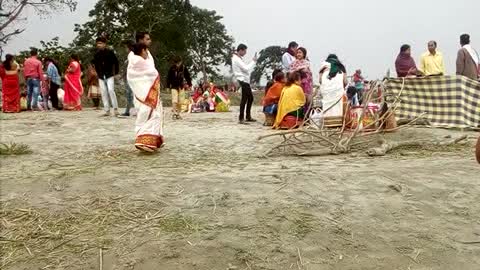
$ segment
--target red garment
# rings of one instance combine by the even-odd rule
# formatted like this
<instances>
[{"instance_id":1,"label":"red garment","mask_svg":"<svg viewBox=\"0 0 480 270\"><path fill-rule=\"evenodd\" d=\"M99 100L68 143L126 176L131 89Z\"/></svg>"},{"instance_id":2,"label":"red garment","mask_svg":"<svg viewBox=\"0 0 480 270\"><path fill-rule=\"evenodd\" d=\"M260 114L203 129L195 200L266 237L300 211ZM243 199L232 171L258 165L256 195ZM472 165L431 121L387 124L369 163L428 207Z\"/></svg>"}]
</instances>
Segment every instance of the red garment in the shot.
<instances>
[{"instance_id":1,"label":"red garment","mask_svg":"<svg viewBox=\"0 0 480 270\"><path fill-rule=\"evenodd\" d=\"M199 98L203 96L203 94L201 90L197 89L194 93L192 97L193 101L196 103L197 103Z\"/></svg>"},{"instance_id":2,"label":"red garment","mask_svg":"<svg viewBox=\"0 0 480 270\"><path fill-rule=\"evenodd\" d=\"M18 73L8 72L12 74L8 74L3 67L0 67L0 76L2 80L2 111L6 113L17 113L21 111L20 102L20 90Z\"/></svg>"},{"instance_id":3,"label":"red garment","mask_svg":"<svg viewBox=\"0 0 480 270\"><path fill-rule=\"evenodd\" d=\"M363 80L363 78L360 74L356 73L355 73L353 77L353 81L356 83L362 82Z\"/></svg>"},{"instance_id":4,"label":"red garment","mask_svg":"<svg viewBox=\"0 0 480 270\"><path fill-rule=\"evenodd\" d=\"M64 110L82 110L81 101L81 97L83 93L83 87L81 81L81 72L80 65L77 61L72 61L69 66L69 69L74 72L66 72L65 79L64 89L65 93L64 100Z\"/></svg>"},{"instance_id":5,"label":"red garment","mask_svg":"<svg viewBox=\"0 0 480 270\"><path fill-rule=\"evenodd\" d=\"M290 115L286 115L288 116L285 116L279 126L280 129L293 129L298 127L303 123L303 119L298 119L297 117Z\"/></svg>"},{"instance_id":6,"label":"red garment","mask_svg":"<svg viewBox=\"0 0 480 270\"><path fill-rule=\"evenodd\" d=\"M25 60L24 65L24 77L27 78L34 78L43 80L43 74L42 65L41 61L37 59L38 58L33 56Z\"/></svg>"}]
</instances>

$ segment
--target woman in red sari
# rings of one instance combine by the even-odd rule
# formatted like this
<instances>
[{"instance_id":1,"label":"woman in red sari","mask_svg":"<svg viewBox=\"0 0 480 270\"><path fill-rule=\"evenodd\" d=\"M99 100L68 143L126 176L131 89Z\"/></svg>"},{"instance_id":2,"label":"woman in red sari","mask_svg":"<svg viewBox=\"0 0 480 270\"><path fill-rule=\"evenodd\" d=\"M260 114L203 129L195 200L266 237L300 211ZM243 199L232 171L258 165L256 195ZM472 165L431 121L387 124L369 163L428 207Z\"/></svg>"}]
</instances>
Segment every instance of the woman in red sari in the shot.
<instances>
[{"instance_id":1,"label":"woman in red sari","mask_svg":"<svg viewBox=\"0 0 480 270\"><path fill-rule=\"evenodd\" d=\"M21 111L20 102L20 92L18 70L18 66L14 59L13 55L8 54L3 64L0 68L0 76L2 80L2 111L6 113L17 113Z\"/></svg>"},{"instance_id":2,"label":"woman in red sari","mask_svg":"<svg viewBox=\"0 0 480 270\"><path fill-rule=\"evenodd\" d=\"M74 54L71 57L71 61L68 68L66 72L65 78L64 89L65 93L63 105L64 105L64 110L73 110L75 111L82 110L81 102L81 98L83 93L83 87L81 81L81 66L79 62L79 56Z\"/></svg>"}]
</instances>

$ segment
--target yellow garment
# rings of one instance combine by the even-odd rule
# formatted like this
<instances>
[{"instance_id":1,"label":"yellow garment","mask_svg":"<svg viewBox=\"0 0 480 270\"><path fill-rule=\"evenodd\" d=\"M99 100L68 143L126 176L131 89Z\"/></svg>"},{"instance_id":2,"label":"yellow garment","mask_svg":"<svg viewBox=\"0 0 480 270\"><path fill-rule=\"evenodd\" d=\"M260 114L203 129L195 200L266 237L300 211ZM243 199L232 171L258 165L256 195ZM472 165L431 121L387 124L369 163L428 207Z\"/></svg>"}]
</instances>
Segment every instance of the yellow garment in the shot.
<instances>
[{"instance_id":1,"label":"yellow garment","mask_svg":"<svg viewBox=\"0 0 480 270\"><path fill-rule=\"evenodd\" d=\"M276 118L274 125L274 128L278 128L283 119L288 113L296 111L305 105L306 101L306 98L302 88L298 84L294 84L290 86L286 86L282 91L279 103L278 104L278 110Z\"/></svg>"},{"instance_id":2,"label":"yellow garment","mask_svg":"<svg viewBox=\"0 0 480 270\"><path fill-rule=\"evenodd\" d=\"M435 55L433 55L429 52L424 53L421 58L420 65L420 71L422 71L425 76L436 75L440 75L440 74L444 75L446 74L444 62L443 55L441 52L437 51Z\"/></svg>"}]
</instances>

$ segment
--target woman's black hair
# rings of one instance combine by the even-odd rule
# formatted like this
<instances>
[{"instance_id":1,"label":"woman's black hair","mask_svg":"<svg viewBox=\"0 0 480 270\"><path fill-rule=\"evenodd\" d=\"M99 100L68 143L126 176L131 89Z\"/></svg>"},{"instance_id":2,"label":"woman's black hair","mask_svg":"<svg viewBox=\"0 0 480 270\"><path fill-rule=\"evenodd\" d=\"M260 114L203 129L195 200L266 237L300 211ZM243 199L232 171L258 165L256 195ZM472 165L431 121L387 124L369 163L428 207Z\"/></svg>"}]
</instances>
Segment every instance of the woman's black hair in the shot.
<instances>
[{"instance_id":1,"label":"woman's black hair","mask_svg":"<svg viewBox=\"0 0 480 270\"><path fill-rule=\"evenodd\" d=\"M404 53L405 52L409 49L411 48L411 46L407 44L405 44L401 46L400 51L400 52Z\"/></svg>"},{"instance_id":2,"label":"woman's black hair","mask_svg":"<svg viewBox=\"0 0 480 270\"><path fill-rule=\"evenodd\" d=\"M78 62L79 60L80 62L80 58L78 54L74 53L71 54L71 59L72 59Z\"/></svg>"},{"instance_id":3,"label":"woman's black hair","mask_svg":"<svg viewBox=\"0 0 480 270\"><path fill-rule=\"evenodd\" d=\"M301 47L297 49L301 51L302 51L304 55L304 58L302 59L306 59L307 57L307 50L305 48Z\"/></svg>"},{"instance_id":4,"label":"woman's black hair","mask_svg":"<svg viewBox=\"0 0 480 270\"><path fill-rule=\"evenodd\" d=\"M11 70L12 66L12 63L14 59L14 56L10 54L7 54L4 63L3 61L3 66L7 71Z\"/></svg>"},{"instance_id":5,"label":"woman's black hair","mask_svg":"<svg viewBox=\"0 0 480 270\"><path fill-rule=\"evenodd\" d=\"M135 55L140 56L141 56L142 52L142 51L147 49L147 46L145 44L141 43L137 43L133 46L133 50L132 50Z\"/></svg>"},{"instance_id":6,"label":"woman's black hair","mask_svg":"<svg viewBox=\"0 0 480 270\"><path fill-rule=\"evenodd\" d=\"M83 70L83 67L80 62L80 58L78 54L74 53L72 53L70 57L72 57L70 58L78 62L79 64L80 71L81 70Z\"/></svg>"},{"instance_id":7,"label":"woman's black hair","mask_svg":"<svg viewBox=\"0 0 480 270\"><path fill-rule=\"evenodd\" d=\"M125 40L121 43L125 46L131 51L133 51L133 46L134 48L135 42L132 40Z\"/></svg>"},{"instance_id":8,"label":"woman's black hair","mask_svg":"<svg viewBox=\"0 0 480 270\"><path fill-rule=\"evenodd\" d=\"M272 79L274 80L277 74L282 73L284 72L280 69L274 69L272 75Z\"/></svg>"},{"instance_id":9,"label":"woman's black hair","mask_svg":"<svg viewBox=\"0 0 480 270\"><path fill-rule=\"evenodd\" d=\"M275 74L273 78L275 82L281 82L285 79L285 75L284 73L280 71L280 72Z\"/></svg>"},{"instance_id":10,"label":"woman's black hair","mask_svg":"<svg viewBox=\"0 0 480 270\"><path fill-rule=\"evenodd\" d=\"M286 86L290 86L296 83L296 82L301 80L301 74L298 72L291 72L293 73L289 73L288 78L286 85Z\"/></svg>"}]
</instances>

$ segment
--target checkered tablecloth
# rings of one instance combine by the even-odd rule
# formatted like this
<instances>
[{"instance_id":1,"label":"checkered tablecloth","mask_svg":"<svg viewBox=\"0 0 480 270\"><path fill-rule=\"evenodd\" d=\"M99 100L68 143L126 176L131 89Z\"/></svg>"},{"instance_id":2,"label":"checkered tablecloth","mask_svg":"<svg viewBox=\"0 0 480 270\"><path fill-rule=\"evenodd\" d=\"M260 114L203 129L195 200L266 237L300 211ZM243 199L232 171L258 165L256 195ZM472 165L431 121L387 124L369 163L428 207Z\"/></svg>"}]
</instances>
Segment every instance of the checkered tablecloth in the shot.
<instances>
[{"instance_id":1,"label":"checkered tablecloth","mask_svg":"<svg viewBox=\"0 0 480 270\"><path fill-rule=\"evenodd\" d=\"M428 119L432 126L455 128L467 128L472 127L476 128L480 127L480 83L462 76L446 76L442 77L435 77L404 79L389 79L386 83L386 90L387 104L392 105L395 96L400 95L401 100L399 106L395 112L397 119L412 119L425 113L424 118Z\"/></svg>"}]
</instances>

